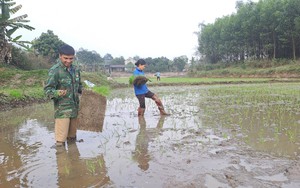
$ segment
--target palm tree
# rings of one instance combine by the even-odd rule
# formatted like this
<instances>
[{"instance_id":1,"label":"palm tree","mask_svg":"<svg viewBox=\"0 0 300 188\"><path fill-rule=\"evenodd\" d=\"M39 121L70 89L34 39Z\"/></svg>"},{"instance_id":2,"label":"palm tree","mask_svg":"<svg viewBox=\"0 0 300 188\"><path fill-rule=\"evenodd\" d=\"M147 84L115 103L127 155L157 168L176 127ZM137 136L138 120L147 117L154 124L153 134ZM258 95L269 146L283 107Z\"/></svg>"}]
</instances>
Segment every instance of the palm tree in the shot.
<instances>
[{"instance_id":1,"label":"palm tree","mask_svg":"<svg viewBox=\"0 0 300 188\"><path fill-rule=\"evenodd\" d=\"M1 10L0 19L0 63L9 63L9 62L11 58L11 53L12 43L16 44L23 47L28 48L28 44L30 44L30 42L26 41L22 41L19 39L23 36L21 35L14 37L12 36L15 31L21 28L24 28L28 30L34 30L34 28L28 25L24 24L25 23L30 21L24 19L27 18L27 14L22 15L14 18L11 18L10 14L14 14L22 8L22 5L16 5L16 3L11 0L0 0L0 6Z\"/></svg>"}]
</instances>

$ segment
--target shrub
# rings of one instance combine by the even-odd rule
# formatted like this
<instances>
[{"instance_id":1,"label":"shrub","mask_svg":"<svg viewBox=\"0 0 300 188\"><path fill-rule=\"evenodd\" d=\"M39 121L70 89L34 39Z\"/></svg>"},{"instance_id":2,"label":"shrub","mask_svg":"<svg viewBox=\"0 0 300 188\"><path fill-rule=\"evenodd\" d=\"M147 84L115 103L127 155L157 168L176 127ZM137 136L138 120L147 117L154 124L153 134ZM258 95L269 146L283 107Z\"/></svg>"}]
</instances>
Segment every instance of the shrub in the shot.
<instances>
[{"instance_id":1,"label":"shrub","mask_svg":"<svg viewBox=\"0 0 300 188\"><path fill-rule=\"evenodd\" d=\"M23 50L23 49L15 47L13 47L12 50L12 60L11 64L16 67L20 69L26 70L41 69L46 69L50 68L51 65L47 63L48 61L47 59L41 56L38 56L32 52Z\"/></svg>"}]
</instances>

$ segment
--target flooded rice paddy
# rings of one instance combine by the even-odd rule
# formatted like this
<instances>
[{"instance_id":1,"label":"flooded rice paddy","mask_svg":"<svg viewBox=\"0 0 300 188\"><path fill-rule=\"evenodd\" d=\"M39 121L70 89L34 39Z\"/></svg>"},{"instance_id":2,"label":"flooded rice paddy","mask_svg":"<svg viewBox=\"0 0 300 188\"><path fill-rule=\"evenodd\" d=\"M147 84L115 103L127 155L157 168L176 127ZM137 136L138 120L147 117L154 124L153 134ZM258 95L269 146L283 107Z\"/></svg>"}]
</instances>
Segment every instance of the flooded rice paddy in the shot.
<instances>
[{"instance_id":1,"label":"flooded rice paddy","mask_svg":"<svg viewBox=\"0 0 300 188\"><path fill-rule=\"evenodd\" d=\"M171 113L171 116L160 116L154 102L148 99L145 103L147 107L144 118L137 118L138 101L133 94L132 88L114 90L112 94L108 97L103 125L97 125L100 131L79 130L76 136L84 142L68 143L65 148L54 148L54 124L52 103L41 104L0 113L0 187L179 187L282 187L289 188L300 187L300 85L295 83L283 84L264 84L164 87L154 87L150 89L161 97L167 111Z\"/></svg>"}]
</instances>

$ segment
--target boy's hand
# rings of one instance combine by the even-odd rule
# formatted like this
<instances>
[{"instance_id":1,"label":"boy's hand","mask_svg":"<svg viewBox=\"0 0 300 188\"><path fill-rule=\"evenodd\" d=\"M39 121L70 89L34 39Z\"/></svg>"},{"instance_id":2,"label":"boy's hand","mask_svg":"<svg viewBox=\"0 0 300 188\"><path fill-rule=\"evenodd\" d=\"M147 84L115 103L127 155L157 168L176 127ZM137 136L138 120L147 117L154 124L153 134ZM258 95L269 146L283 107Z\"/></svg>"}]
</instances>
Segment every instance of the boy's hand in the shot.
<instances>
[{"instance_id":1,"label":"boy's hand","mask_svg":"<svg viewBox=\"0 0 300 188\"><path fill-rule=\"evenodd\" d=\"M65 96L67 92L67 90L58 90L58 95L61 96Z\"/></svg>"}]
</instances>

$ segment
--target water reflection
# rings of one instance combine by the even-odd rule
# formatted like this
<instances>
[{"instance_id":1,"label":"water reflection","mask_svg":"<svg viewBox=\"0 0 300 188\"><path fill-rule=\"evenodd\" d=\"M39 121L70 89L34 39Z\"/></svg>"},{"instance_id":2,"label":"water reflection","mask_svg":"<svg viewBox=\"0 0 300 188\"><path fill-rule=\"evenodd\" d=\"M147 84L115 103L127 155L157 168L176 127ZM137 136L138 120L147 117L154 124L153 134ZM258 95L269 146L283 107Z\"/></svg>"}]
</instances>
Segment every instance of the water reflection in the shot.
<instances>
[{"instance_id":1,"label":"water reflection","mask_svg":"<svg viewBox=\"0 0 300 188\"><path fill-rule=\"evenodd\" d=\"M0 174L0 182L1 186L6 187L11 187L11 185L20 185L20 181L19 178L14 178L17 169L22 168L23 164L21 160L21 156L17 153L20 151L14 148L20 148L23 146L20 146L14 142L11 138L5 136L5 133L1 132L0 135L0 146L1 150L0 153L0 169L1 167Z\"/></svg>"},{"instance_id":2,"label":"water reflection","mask_svg":"<svg viewBox=\"0 0 300 188\"><path fill-rule=\"evenodd\" d=\"M1 140L0 145L1 150L0 154L1 162L0 161L1 173L0 182L3 183L3 187L26 187L30 186L34 187L39 186L42 181L46 181L45 185L49 186L53 186L53 177L46 174L47 173L52 173L53 168L51 166L52 161L51 156L52 158L51 152L49 152L50 146L48 148L47 144L51 135L47 129L47 127L42 126L42 124L35 119L26 119L22 124L17 126L12 124L10 127L7 127L6 131L1 130L0 135ZM44 154L47 153L47 156Z\"/></svg>"},{"instance_id":3,"label":"water reflection","mask_svg":"<svg viewBox=\"0 0 300 188\"><path fill-rule=\"evenodd\" d=\"M107 168L103 157L96 145L90 153L90 144L76 142L67 144L66 147L57 148L53 148L54 128L53 121L53 117L48 115L53 113L52 103L48 103L14 110L0 113L1 122L0 129L0 187L82 187L91 186L98 187L110 183L110 179L107 173ZM100 132L90 132L79 130L78 133L80 138L84 138L88 142L89 137L97 137ZM98 128L102 129L102 124ZM89 134L88 138L84 136Z\"/></svg>"},{"instance_id":4,"label":"water reflection","mask_svg":"<svg viewBox=\"0 0 300 188\"><path fill-rule=\"evenodd\" d=\"M102 186L108 183L110 180L109 176L107 176L107 170L103 155L100 155L95 158L89 159L81 159L79 149L78 151L77 143L73 142L74 143L68 143L67 148L63 147L58 147L56 153L57 164L58 176L58 187L81 187L90 186L95 187Z\"/></svg>"},{"instance_id":5,"label":"water reflection","mask_svg":"<svg viewBox=\"0 0 300 188\"><path fill-rule=\"evenodd\" d=\"M148 153L148 150L149 142L158 135L160 131L163 127L165 116L161 116L157 124L156 128L147 128L146 120L145 120L144 116L139 116L138 118L139 128L139 132L136 137L136 141L135 150L133 153L133 159L138 163L138 167L144 171L148 170L149 166L150 156Z\"/></svg>"}]
</instances>

